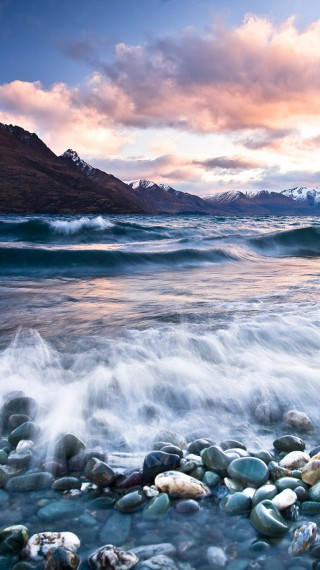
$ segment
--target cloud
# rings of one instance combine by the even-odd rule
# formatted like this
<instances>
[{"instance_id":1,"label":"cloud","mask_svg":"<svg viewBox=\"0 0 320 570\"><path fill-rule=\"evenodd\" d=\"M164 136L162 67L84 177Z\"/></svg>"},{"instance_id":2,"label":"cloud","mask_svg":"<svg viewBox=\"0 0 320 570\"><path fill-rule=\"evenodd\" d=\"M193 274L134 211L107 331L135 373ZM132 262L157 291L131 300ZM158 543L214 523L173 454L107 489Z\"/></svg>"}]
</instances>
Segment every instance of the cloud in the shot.
<instances>
[{"instance_id":1,"label":"cloud","mask_svg":"<svg viewBox=\"0 0 320 570\"><path fill-rule=\"evenodd\" d=\"M276 147L279 142L280 141L288 136L297 134L297 131L294 129L258 129L258 130L251 132L240 137L237 142L243 146L251 150L258 150L270 147Z\"/></svg>"},{"instance_id":2,"label":"cloud","mask_svg":"<svg viewBox=\"0 0 320 570\"><path fill-rule=\"evenodd\" d=\"M263 167L255 162L239 158L222 156L220 157L211 158L200 161L195 159L192 163L201 167L207 171L218 170L228 170L232 171L239 170L249 170Z\"/></svg>"}]
</instances>

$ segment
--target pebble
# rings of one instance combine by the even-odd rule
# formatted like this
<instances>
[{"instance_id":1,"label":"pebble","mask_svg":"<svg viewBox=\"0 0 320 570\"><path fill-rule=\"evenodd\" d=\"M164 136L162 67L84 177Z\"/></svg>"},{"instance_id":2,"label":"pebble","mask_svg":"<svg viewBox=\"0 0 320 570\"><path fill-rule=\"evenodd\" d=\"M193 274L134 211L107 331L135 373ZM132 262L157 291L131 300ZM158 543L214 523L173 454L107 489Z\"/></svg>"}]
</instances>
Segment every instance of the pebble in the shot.
<instances>
[{"instance_id":1,"label":"pebble","mask_svg":"<svg viewBox=\"0 0 320 570\"><path fill-rule=\"evenodd\" d=\"M180 462L180 456L176 454L166 453L162 451L155 451L148 453L144 460L143 467L143 478L147 484L153 483L157 475L166 471L173 470L179 466Z\"/></svg>"},{"instance_id":2,"label":"pebble","mask_svg":"<svg viewBox=\"0 0 320 570\"><path fill-rule=\"evenodd\" d=\"M268 469L265 463L261 460L256 458L250 457L244 457L236 459L229 464L228 471L229 475L241 483L245 486L250 486L257 487L264 484L268 479Z\"/></svg>"},{"instance_id":3,"label":"pebble","mask_svg":"<svg viewBox=\"0 0 320 570\"><path fill-rule=\"evenodd\" d=\"M116 478L116 474L109 465L102 461L96 458L91 458L87 464L85 470L85 474L88 479L100 487L107 487L111 485L115 482Z\"/></svg>"},{"instance_id":4,"label":"pebble","mask_svg":"<svg viewBox=\"0 0 320 570\"><path fill-rule=\"evenodd\" d=\"M250 512L252 505L252 499L241 492L234 492L236 493L229 494L220 501L220 506L223 510L231 515L238 515Z\"/></svg>"},{"instance_id":5,"label":"pebble","mask_svg":"<svg viewBox=\"0 0 320 570\"><path fill-rule=\"evenodd\" d=\"M80 546L80 540L73 532L41 532L41 533L35 534L30 537L27 543L25 550L28 557L35 561L43 560L50 549L55 548L62 547L76 553Z\"/></svg>"},{"instance_id":6,"label":"pebble","mask_svg":"<svg viewBox=\"0 0 320 570\"><path fill-rule=\"evenodd\" d=\"M311 459L304 467L302 470L301 475L302 480L306 483L312 486L313 485L320 479L320 460L318 459Z\"/></svg>"},{"instance_id":7,"label":"pebble","mask_svg":"<svg viewBox=\"0 0 320 570\"><path fill-rule=\"evenodd\" d=\"M305 447L305 442L301 439L295 436L291 435L284 435L274 440L273 444L274 448L278 451L288 452L297 451L304 451Z\"/></svg>"},{"instance_id":8,"label":"pebble","mask_svg":"<svg viewBox=\"0 0 320 570\"><path fill-rule=\"evenodd\" d=\"M50 487L53 483L54 479L51 473L45 472L40 472L36 473L27 473L24 475L17 476L9 479L5 485L6 491L27 491L42 490Z\"/></svg>"},{"instance_id":9,"label":"pebble","mask_svg":"<svg viewBox=\"0 0 320 570\"><path fill-rule=\"evenodd\" d=\"M14 525L3 529L0 533L0 555L12 555L19 554L26 545L28 540L28 530L26 526L22 525Z\"/></svg>"},{"instance_id":10,"label":"pebble","mask_svg":"<svg viewBox=\"0 0 320 570\"><path fill-rule=\"evenodd\" d=\"M221 547L215 546L210 546L207 550L206 556L210 565L215 566L219 568L222 568L226 566L227 561L227 557L224 551Z\"/></svg>"},{"instance_id":11,"label":"pebble","mask_svg":"<svg viewBox=\"0 0 320 570\"><path fill-rule=\"evenodd\" d=\"M297 469L302 468L310 461L310 457L307 453L300 451L293 451L289 453L284 457L284 458L279 461L279 465L282 467L290 469Z\"/></svg>"},{"instance_id":12,"label":"pebble","mask_svg":"<svg viewBox=\"0 0 320 570\"><path fill-rule=\"evenodd\" d=\"M181 449L185 449L187 446L187 442L184 436L181 435L176 432L168 430L165 430L159 433L158 433L156 437L155 436L155 441L164 442L171 444L176 446L180 448Z\"/></svg>"},{"instance_id":13,"label":"pebble","mask_svg":"<svg viewBox=\"0 0 320 570\"><path fill-rule=\"evenodd\" d=\"M134 553L129 551L125 551L111 544L108 544L103 546L88 557L88 561L90 566L98 570L105 570L109 568L113 570L128 570L137 564L138 558Z\"/></svg>"},{"instance_id":14,"label":"pebble","mask_svg":"<svg viewBox=\"0 0 320 570\"><path fill-rule=\"evenodd\" d=\"M295 428L301 431L307 432L313 429L313 425L311 420L308 415L303 412L295 410L292 410L288 411L285 417L285 421L290 425Z\"/></svg>"},{"instance_id":15,"label":"pebble","mask_svg":"<svg viewBox=\"0 0 320 570\"><path fill-rule=\"evenodd\" d=\"M289 525L281 515L276 506L269 500L265 500L258 503L251 512L250 516L250 520L254 527L262 534L266 536L273 537L283 536L282 535L289 531Z\"/></svg>"},{"instance_id":16,"label":"pebble","mask_svg":"<svg viewBox=\"0 0 320 570\"><path fill-rule=\"evenodd\" d=\"M272 502L278 509L280 511L294 504L297 500L297 496L295 492L293 490L289 489L284 489L282 492L275 496L272 500Z\"/></svg>"},{"instance_id":17,"label":"pebble","mask_svg":"<svg viewBox=\"0 0 320 570\"><path fill-rule=\"evenodd\" d=\"M175 471L170 471L156 475L155 484L159 491L166 493L171 497L176 498L182 498L199 499L210 495L211 493L210 489L202 482L186 474Z\"/></svg>"},{"instance_id":18,"label":"pebble","mask_svg":"<svg viewBox=\"0 0 320 570\"><path fill-rule=\"evenodd\" d=\"M289 553L292 555L297 555L307 551L310 547L310 546L316 538L317 534L317 527L316 523L312 522L308 522L295 530L292 542L289 549Z\"/></svg>"},{"instance_id":19,"label":"pebble","mask_svg":"<svg viewBox=\"0 0 320 570\"><path fill-rule=\"evenodd\" d=\"M47 555L47 561L45 565L44 570L77 570L81 561L80 557L75 553L71 551L61 547L60 547L50 549Z\"/></svg>"},{"instance_id":20,"label":"pebble","mask_svg":"<svg viewBox=\"0 0 320 570\"><path fill-rule=\"evenodd\" d=\"M84 506L81 502L73 500L63 500L59 501L52 501L47 504L39 509L37 513L38 518L46 522L51 522L65 519L66 518L73 518L79 516L84 511Z\"/></svg>"},{"instance_id":21,"label":"pebble","mask_svg":"<svg viewBox=\"0 0 320 570\"><path fill-rule=\"evenodd\" d=\"M153 544L137 547L130 550L138 557L140 561L146 560L158 555L174 556L176 553L176 548L173 544L169 543L161 543L157 544Z\"/></svg>"},{"instance_id":22,"label":"pebble","mask_svg":"<svg viewBox=\"0 0 320 570\"><path fill-rule=\"evenodd\" d=\"M227 455L219 446L211 446L205 449L201 454L202 460L205 466L210 470L212 470L223 476L226 475L228 466L233 459Z\"/></svg>"},{"instance_id":23,"label":"pebble","mask_svg":"<svg viewBox=\"0 0 320 570\"><path fill-rule=\"evenodd\" d=\"M142 562L137 565L136 570L178 570L178 568L173 560L169 557L165 555L160 554Z\"/></svg>"},{"instance_id":24,"label":"pebble","mask_svg":"<svg viewBox=\"0 0 320 570\"><path fill-rule=\"evenodd\" d=\"M171 505L171 502L168 493L157 493L159 494L150 500L147 504L144 509L143 514L145 518L154 518L164 514L167 512Z\"/></svg>"}]
</instances>

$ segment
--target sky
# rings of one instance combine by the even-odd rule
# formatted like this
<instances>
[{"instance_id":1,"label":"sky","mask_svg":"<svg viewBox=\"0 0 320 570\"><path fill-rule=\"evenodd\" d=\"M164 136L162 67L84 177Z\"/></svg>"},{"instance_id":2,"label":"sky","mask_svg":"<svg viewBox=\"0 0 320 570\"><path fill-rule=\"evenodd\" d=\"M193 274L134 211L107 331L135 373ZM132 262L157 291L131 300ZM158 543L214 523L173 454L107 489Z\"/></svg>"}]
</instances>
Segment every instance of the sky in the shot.
<instances>
[{"instance_id":1,"label":"sky","mask_svg":"<svg viewBox=\"0 0 320 570\"><path fill-rule=\"evenodd\" d=\"M58 156L70 147L89 163L124 180L145 178L202 196L229 190L263 189L280 190L297 186L320 186L320 8L318 0L86 0L0 0L0 123L19 125L37 134Z\"/></svg>"}]
</instances>

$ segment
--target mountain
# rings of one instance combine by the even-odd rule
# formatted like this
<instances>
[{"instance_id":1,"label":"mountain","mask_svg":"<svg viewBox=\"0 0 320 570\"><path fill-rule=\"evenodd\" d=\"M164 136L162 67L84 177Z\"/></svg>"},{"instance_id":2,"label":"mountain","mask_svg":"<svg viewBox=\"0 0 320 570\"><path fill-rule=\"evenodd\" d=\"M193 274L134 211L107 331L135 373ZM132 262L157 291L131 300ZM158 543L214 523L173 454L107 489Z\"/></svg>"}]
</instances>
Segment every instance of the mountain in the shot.
<instances>
[{"instance_id":1,"label":"mountain","mask_svg":"<svg viewBox=\"0 0 320 570\"><path fill-rule=\"evenodd\" d=\"M242 191L226 192L205 197L205 201L211 204L211 206L222 210L229 215L242 215L246 216L253 215L299 215L312 214L312 209L309 203L306 202L302 204L297 201L293 196L288 195L283 192L278 192L262 190L260 191Z\"/></svg>"},{"instance_id":2,"label":"mountain","mask_svg":"<svg viewBox=\"0 0 320 570\"><path fill-rule=\"evenodd\" d=\"M151 203L159 214L169 213L172 214L192 213L213 214L213 215L219 213L218 209L210 203L195 195L184 192L178 191L167 185L157 184L149 180L140 179L140 180L127 181L128 186L130 187L137 197L146 199Z\"/></svg>"},{"instance_id":3,"label":"mountain","mask_svg":"<svg viewBox=\"0 0 320 570\"><path fill-rule=\"evenodd\" d=\"M320 187L313 188L305 187L295 187L295 188L284 190L280 193L282 194L304 204L308 204L311 206L320 207Z\"/></svg>"},{"instance_id":4,"label":"mountain","mask_svg":"<svg viewBox=\"0 0 320 570\"><path fill-rule=\"evenodd\" d=\"M95 178L89 176L84 172L68 157L57 157L35 133L31 133L18 126L0 124L0 213L146 213L147 211L123 182L106 174L101 181L97 173Z\"/></svg>"}]
</instances>

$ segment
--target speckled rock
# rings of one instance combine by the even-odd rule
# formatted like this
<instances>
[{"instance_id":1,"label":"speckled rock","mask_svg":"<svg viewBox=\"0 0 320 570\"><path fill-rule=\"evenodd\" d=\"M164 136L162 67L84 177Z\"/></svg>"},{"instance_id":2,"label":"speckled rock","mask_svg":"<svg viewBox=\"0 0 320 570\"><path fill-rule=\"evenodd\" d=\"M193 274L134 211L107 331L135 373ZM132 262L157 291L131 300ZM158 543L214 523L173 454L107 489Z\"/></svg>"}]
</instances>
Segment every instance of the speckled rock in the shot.
<instances>
[{"instance_id":1,"label":"speckled rock","mask_svg":"<svg viewBox=\"0 0 320 570\"><path fill-rule=\"evenodd\" d=\"M79 556L76 553L61 547L57 547L50 550L47 555L47 561L45 565L44 570L77 570L80 564L81 560Z\"/></svg>"},{"instance_id":2,"label":"speckled rock","mask_svg":"<svg viewBox=\"0 0 320 570\"><path fill-rule=\"evenodd\" d=\"M88 561L89 565L94 568L98 570L105 570L109 569L116 570L128 570L137 564L138 558L134 553L129 551L125 551L113 545L105 545L88 557Z\"/></svg>"},{"instance_id":3,"label":"speckled rock","mask_svg":"<svg viewBox=\"0 0 320 570\"><path fill-rule=\"evenodd\" d=\"M28 540L28 530L25 526L21 525L15 525L13 526L7 527L0 532L0 555L14 555L19 554L26 545Z\"/></svg>"},{"instance_id":4,"label":"speckled rock","mask_svg":"<svg viewBox=\"0 0 320 570\"><path fill-rule=\"evenodd\" d=\"M295 436L291 435L284 435L274 440L273 445L276 450L286 452L288 453L294 451L304 451L305 447L305 442L301 439Z\"/></svg>"},{"instance_id":5,"label":"speckled rock","mask_svg":"<svg viewBox=\"0 0 320 570\"><path fill-rule=\"evenodd\" d=\"M304 482L312 486L320 480L320 461L319 459L315 459L311 458L313 459L307 463L302 470L301 477Z\"/></svg>"},{"instance_id":6,"label":"speckled rock","mask_svg":"<svg viewBox=\"0 0 320 570\"><path fill-rule=\"evenodd\" d=\"M74 533L68 532L42 532L37 534L32 535L29 539L26 546L26 553L28 557L35 561L43 560L50 549L61 547L68 549L72 552L76 552L80 546L80 540Z\"/></svg>"},{"instance_id":7,"label":"speckled rock","mask_svg":"<svg viewBox=\"0 0 320 570\"><path fill-rule=\"evenodd\" d=\"M256 458L250 457L245 457L236 459L229 464L228 471L229 475L241 483L245 486L250 486L257 487L263 485L268 479L268 469L265 463L261 460Z\"/></svg>"},{"instance_id":8,"label":"speckled rock","mask_svg":"<svg viewBox=\"0 0 320 570\"><path fill-rule=\"evenodd\" d=\"M284 489L282 492L277 495L272 499L272 503L277 507L279 511L283 510L292 505L296 503L297 499L297 495L296 494L293 490L289 489Z\"/></svg>"},{"instance_id":9,"label":"speckled rock","mask_svg":"<svg viewBox=\"0 0 320 570\"><path fill-rule=\"evenodd\" d=\"M292 555L299 555L308 550L315 539L317 535L317 527L316 523L312 522L308 522L295 530L293 538L291 545L288 552Z\"/></svg>"},{"instance_id":10,"label":"speckled rock","mask_svg":"<svg viewBox=\"0 0 320 570\"><path fill-rule=\"evenodd\" d=\"M159 474L154 481L156 486L161 492L168 493L169 497L180 498L199 499L210 495L211 493L210 489L202 482L183 473L176 471L168 471L168 472Z\"/></svg>"},{"instance_id":11,"label":"speckled rock","mask_svg":"<svg viewBox=\"0 0 320 570\"><path fill-rule=\"evenodd\" d=\"M280 513L276 506L270 500L264 500L256 505L251 512L250 516L250 520L254 527L262 534L271 537L276 537L281 536L290 530L287 523Z\"/></svg>"},{"instance_id":12,"label":"speckled rock","mask_svg":"<svg viewBox=\"0 0 320 570\"><path fill-rule=\"evenodd\" d=\"M311 430L313 429L313 425L311 419L303 412L295 410L291 410L289 411L288 411L285 417L285 421L290 425L298 430L306 432Z\"/></svg>"},{"instance_id":13,"label":"speckled rock","mask_svg":"<svg viewBox=\"0 0 320 570\"><path fill-rule=\"evenodd\" d=\"M293 451L289 453L279 461L279 465L282 467L290 469L298 469L302 468L310 461L310 457L307 453L300 451Z\"/></svg>"}]
</instances>

